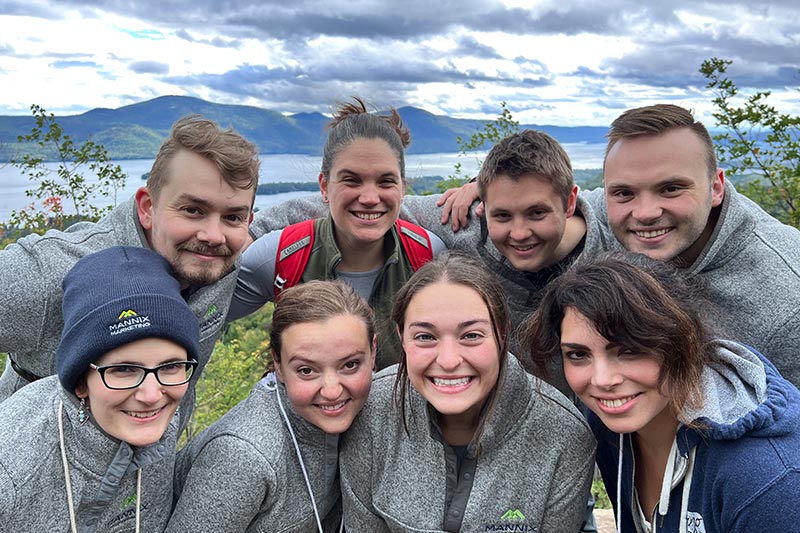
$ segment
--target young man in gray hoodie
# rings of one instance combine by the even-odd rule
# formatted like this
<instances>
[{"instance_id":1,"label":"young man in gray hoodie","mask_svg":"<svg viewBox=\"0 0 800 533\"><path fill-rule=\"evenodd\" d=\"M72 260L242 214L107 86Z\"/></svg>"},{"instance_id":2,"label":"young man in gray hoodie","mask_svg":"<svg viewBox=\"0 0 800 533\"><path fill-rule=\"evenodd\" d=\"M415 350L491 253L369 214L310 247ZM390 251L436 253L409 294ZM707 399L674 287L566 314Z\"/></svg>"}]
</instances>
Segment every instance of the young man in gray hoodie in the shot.
<instances>
[{"instance_id":1,"label":"young man in gray hoodie","mask_svg":"<svg viewBox=\"0 0 800 533\"><path fill-rule=\"evenodd\" d=\"M29 382L55 373L55 352L63 326L61 280L81 257L117 245L135 246L153 249L169 261L181 286L182 293L200 322L199 373L207 362L222 328L237 276L237 260L247 240L260 164L255 146L232 130L223 130L215 123L199 116L189 116L178 120L158 153L146 185L138 190L135 197L118 206L98 222L80 222L63 231L51 230L44 234L24 237L0 252L0 282L4 296L0 311L0 351L9 353L7 365L0 379L0 402ZM182 419L187 420L194 404L194 391L191 387L183 399Z\"/></svg>"},{"instance_id":2,"label":"young man in gray hoodie","mask_svg":"<svg viewBox=\"0 0 800 533\"><path fill-rule=\"evenodd\" d=\"M678 106L661 104L628 110L612 123L604 166L604 189L590 191L585 197L602 222L600 226L614 245L658 259L675 263L689 276L697 278L706 289L711 306L707 311L711 320L726 336L752 346L767 356L784 376L795 385L800 385L800 231L777 220L735 189L717 166L712 141L706 128L687 110Z\"/></svg>"}]
</instances>

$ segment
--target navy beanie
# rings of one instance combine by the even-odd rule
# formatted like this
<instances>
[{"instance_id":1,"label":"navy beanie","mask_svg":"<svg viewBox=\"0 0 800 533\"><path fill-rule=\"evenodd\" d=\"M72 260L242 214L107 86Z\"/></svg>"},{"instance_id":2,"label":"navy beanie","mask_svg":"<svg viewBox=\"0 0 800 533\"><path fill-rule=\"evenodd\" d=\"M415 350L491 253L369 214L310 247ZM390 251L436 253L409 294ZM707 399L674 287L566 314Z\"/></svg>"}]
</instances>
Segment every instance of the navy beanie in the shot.
<instances>
[{"instance_id":1,"label":"navy beanie","mask_svg":"<svg viewBox=\"0 0 800 533\"><path fill-rule=\"evenodd\" d=\"M172 275L171 267L165 259L147 248L117 246L89 255L79 260L63 280L63 301L62 305L64 325L60 342L56 352L56 366L61 385L70 392L74 392L76 385L92 363L111 350L140 339L156 337L171 340L186 348L189 358L197 359L199 340L199 322L181 295L179 283Z\"/></svg>"}]
</instances>

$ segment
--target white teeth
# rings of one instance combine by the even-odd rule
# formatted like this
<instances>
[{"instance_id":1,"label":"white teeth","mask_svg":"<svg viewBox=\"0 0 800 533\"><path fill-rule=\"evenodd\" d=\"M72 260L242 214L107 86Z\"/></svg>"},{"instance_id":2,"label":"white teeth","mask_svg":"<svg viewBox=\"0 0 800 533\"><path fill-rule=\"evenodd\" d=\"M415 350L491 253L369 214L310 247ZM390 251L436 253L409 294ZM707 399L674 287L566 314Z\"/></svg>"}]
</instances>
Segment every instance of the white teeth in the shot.
<instances>
[{"instance_id":1,"label":"white teeth","mask_svg":"<svg viewBox=\"0 0 800 533\"><path fill-rule=\"evenodd\" d=\"M149 418L156 415L161 410L159 409L153 411L147 412L129 411L125 411L125 413L132 417L137 418Z\"/></svg>"},{"instance_id":2,"label":"white teeth","mask_svg":"<svg viewBox=\"0 0 800 533\"><path fill-rule=\"evenodd\" d=\"M669 232L669 229L658 229L660 230L646 231L637 231L635 232L637 236L645 238L652 238L660 236L665 234Z\"/></svg>"},{"instance_id":3,"label":"white teeth","mask_svg":"<svg viewBox=\"0 0 800 533\"><path fill-rule=\"evenodd\" d=\"M339 409L345 405L346 401L343 401L339 403L334 405L319 405L319 407L323 410L330 411L334 411L338 409Z\"/></svg>"},{"instance_id":4,"label":"white teeth","mask_svg":"<svg viewBox=\"0 0 800 533\"><path fill-rule=\"evenodd\" d=\"M634 398L634 396L627 397L613 400L607 400L599 399L599 402L603 405L610 408L618 408L622 406L626 403Z\"/></svg>"},{"instance_id":5,"label":"white teeth","mask_svg":"<svg viewBox=\"0 0 800 533\"><path fill-rule=\"evenodd\" d=\"M458 386L465 385L470 382L470 377L466 377L454 379L446 379L434 377L432 379L435 385L443 387L453 387Z\"/></svg>"},{"instance_id":6,"label":"white teeth","mask_svg":"<svg viewBox=\"0 0 800 533\"><path fill-rule=\"evenodd\" d=\"M361 219L366 220L375 220L381 217L383 215L380 213L356 213L356 216Z\"/></svg>"},{"instance_id":7,"label":"white teeth","mask_svg":"<svg viewBox=\"0 0 800 533\"><path fill-rule=\"evenodd\" d=\"M518 245L516 246L512 245L513 248L520 251L527 251L533 249L535 245L528 245L522 246Z\"/></svg>"}]
</instances>

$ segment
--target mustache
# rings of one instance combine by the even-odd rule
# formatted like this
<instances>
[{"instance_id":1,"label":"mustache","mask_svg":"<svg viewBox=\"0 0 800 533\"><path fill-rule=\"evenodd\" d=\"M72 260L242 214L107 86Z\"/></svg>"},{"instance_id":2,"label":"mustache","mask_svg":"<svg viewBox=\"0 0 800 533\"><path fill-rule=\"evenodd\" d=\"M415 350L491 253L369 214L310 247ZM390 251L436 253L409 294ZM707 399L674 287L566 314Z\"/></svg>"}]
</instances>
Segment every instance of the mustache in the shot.
<instances>
[{"instance_id":1,"label":"mustache","mask_svg":"<svg viewBox=\"0 0 800 533\"><path fill-rule=\"evenodd\" d=\"M213 256L228 257L232 256L232 251L224 244L214 247L203 244L199 242L185 244L178 249L178 250L205 255Z\"/></svg>"}]
</instances>

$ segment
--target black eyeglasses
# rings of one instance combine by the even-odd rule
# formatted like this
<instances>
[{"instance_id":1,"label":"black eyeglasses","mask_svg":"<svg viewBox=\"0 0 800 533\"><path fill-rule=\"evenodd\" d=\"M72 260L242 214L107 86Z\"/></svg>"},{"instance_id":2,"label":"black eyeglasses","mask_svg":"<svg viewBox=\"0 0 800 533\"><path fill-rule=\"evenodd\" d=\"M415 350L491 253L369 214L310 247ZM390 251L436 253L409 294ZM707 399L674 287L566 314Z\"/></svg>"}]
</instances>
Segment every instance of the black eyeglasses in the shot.
<instances>
[{"instance_id":1,"label":"black eyeglasses","mask_svg":"<svg viewBox=\"0 0 800 533\"><path fill-rule=\"evenodd\" d=\"M113 390L124 390L139 387L149 373L153 373L160 384L164 386L177 386L187 383L191 378L198 362L194 359L186 361L177 361L164 363L151 368L133 364L119 364L99 366L90 363L89 367L97 371L106 387Z\"/></svg>"}]
</instances>

